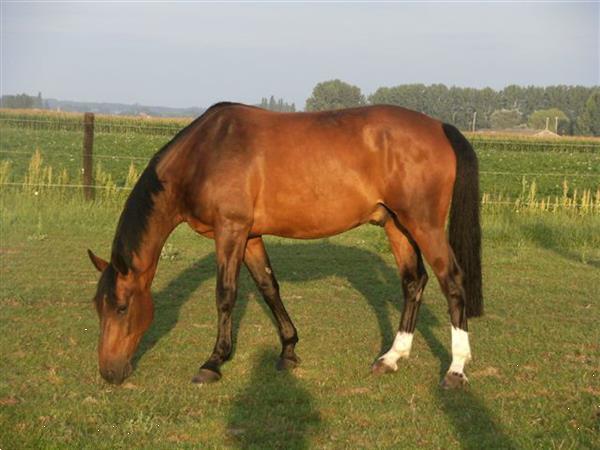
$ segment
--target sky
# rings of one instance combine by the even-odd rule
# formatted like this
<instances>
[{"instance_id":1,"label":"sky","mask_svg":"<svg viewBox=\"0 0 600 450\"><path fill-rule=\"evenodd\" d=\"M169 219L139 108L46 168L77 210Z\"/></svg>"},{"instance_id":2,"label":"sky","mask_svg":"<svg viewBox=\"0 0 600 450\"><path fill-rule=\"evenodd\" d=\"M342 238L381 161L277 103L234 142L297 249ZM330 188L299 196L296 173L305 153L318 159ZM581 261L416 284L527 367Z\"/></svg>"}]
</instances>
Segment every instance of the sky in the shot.
<instances>
[{"instance_id":1,"label":"sky","mask_svg":"<svg viewBox=\"0 0 600 450\"><path fill-rule=\"evenodd\" d=\"M302 108L317 82L338 78L360 87L367 96L379 87L413 83L500 88L512 84L528 85L577 84L588 86L600 84L600 4L596 2L477 2L313 3L284 2L222 3L194 2L14 2L1 0L1 47L0 90L2 94L26 93L65 100L131 103L173 107L206 106L222 100L258 103L262 97L275 95Z\"/></svg>"}]
</instances>

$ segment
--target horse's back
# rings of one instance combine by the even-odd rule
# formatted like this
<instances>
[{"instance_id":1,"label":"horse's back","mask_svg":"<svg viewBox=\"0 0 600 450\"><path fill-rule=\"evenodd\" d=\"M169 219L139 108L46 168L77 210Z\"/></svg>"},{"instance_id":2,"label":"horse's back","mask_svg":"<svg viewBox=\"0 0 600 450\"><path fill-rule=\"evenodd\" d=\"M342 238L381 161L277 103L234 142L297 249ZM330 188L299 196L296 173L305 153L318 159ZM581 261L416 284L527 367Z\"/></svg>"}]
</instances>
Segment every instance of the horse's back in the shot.
<instances>
[{"instance_id":1,"label":"horse's back","mask_svg":"<svg viewBox=\"0 0 600 450\"><path fill-rule=\"evenodd\" d=\"M273 234L294 237L309 238L335 234L368 221L382 203L400 209L411 207L410 203L419 200L419 189L430 192L436 189L427 182L433 172L453 170L454 157L439 122L422 114L392 106L376 106L335 111L307 113L276 113L242 105L220 107L208 120L202 135L206 137L201 182L204 186L202 200L223 208L225 204L237 215L249 215L255 234Z\"/></svg>"}]
</instances>

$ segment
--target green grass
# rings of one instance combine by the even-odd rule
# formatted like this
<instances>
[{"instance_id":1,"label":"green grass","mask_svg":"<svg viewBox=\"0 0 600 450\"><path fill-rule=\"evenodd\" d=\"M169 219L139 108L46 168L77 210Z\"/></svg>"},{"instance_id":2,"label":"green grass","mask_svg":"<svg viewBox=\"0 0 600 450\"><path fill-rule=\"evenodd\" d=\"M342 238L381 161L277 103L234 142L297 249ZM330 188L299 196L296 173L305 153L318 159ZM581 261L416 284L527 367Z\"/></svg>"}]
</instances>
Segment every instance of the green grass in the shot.
<instances>
[{"instance_id":1,"label":"green grass","mask_svg":"<svg viewBox=\"0 0 600 450\"><path fill-rule=\"evenodd\" d=\"M169 257L162 259L153 288L156 308L155 321L138 352L136 371L123 387L108 386L98 375L96 353L98 322L91 301L97 277L84 250L89 247L106 258L121 205L116 199L89 204L48 194L33 196L1 190L0 288L0 374L0 448L228 448L597 448L600 444L600 314L597 294L600 283L600 216L539 213L516 214L505 209L483 208L486 316L470 322L474 359L469 366L470 388L457 392L443 392L436 386L449 363L449 324L446 303L433 276L426 290L412 355L395 374L378 378L369 374L370 364L393 339L399 317L400 282L381 229L369 225L331 239L303 242L267 237L267 247L281 285L284 301L299 330L301 366L292 373L279 373L274 369L279 346L274 326L247 273L243 270L235 320L236 347L233 359L223 367L224 378L215 385L198 387L188 382L212 349L216 331L214 256L212 243L181 226L169 240Z\"/></svg>"},{"instance_id":2,"label":"green grass","mask_svg":"<svg viewBox=\"0 0 600 450\"><path fill-rule=\"evenodd\" d=\"M538 194L542 196L562 196L563 181L567 180L571 190L576 189L580 192L586 189L597 190L600 186L600 153L566 152L534 152L512 151L478 150L481 174L481 191L489 193L502 193L513 198L518 196L521 192L523 177L529 182L535 180L538 190Z\"/></svg>"}]
</instances>

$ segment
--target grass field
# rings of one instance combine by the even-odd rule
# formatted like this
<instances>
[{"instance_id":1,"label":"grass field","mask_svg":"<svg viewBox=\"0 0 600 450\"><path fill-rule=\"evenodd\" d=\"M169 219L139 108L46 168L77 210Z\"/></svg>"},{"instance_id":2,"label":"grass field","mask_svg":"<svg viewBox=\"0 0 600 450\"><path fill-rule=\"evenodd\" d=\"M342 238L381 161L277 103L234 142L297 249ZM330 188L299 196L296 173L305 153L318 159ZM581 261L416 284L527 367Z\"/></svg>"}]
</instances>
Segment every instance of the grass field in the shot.
<instances>
[{"instance_id":1,"label":"grass field","mask_svg":"<svg viewBox=\"0 0 600 450\"><path fill-rule=\"evenodd\" d=\"M136 370L122 387L108 386L98 374L96 353L98 322L91 300L98 277L84 250L89 247L106 258L125 192L116 192L86 204L76 194L50 189L35 191L4 185L0 190L0 374L0 448L374 448L432 448L575 449L600 447L600 303L600 214L568 210L552 212L487 205L483 207L485 317L470 322L474 359L467 369L472 384L463 392L440 391L438 383L449 364L450 335L447 305L431 272L412 353L396 374L376 378L369 373L370 363L391 344L398 322L401 290L394 263L381 229L369 225L330 239L305 242L266 237L270 257L281 285L283 299L299 331L301 366L291 373L275 372L279 347L275 326L244 269L234 318L235 344L234 358L223 367L223 380L213 386L193 386L190 380L212 349L216 332L216 313L214 305L215 265L212 242L195 235L183 225L173 234L164 250L153 289L156 308L155 320L136 357ZM487 147L480 150L483 192L519 195L523 189L521 175L492 174L487 172L544 173L534 178L542 195L562 195L562 173L575 174L567 178L571 188L597 190L600 183L600 153L593 151L496 151ZM81 145L80 132L0 127L0 161L11 161L9 179L21 183L36 148L54 169L67 168L77 183ZM140 165L169 138L138 133L96 133L95 150L106 172L123 185L131 161Z\"/></svg>"},{"instance_id":2,"label":"grass field","mask_svg":"<svg viewBox=\"0 0 600 450\"><path fill-rule=\"evenodd\" d=\"M279 348L275 329L248 276L244 271L235 319L236 348L233 360L224 366L224 379L216 385L197 387L188 381L211 350L216 329L213 244L180 227L168 242L154 286L156 319L136 359L137 369L125 385L116 388L105 383L98 374L96 357L97 319L91 303L97 276L84 251L88 246L106 257L120 206L117 201L86 205L75 199L58 202L51 197L2 192L1 321L0 448L171 448L175 445L192 448L393 448L596 448L600 443L600 341L598 293L600 278L600 216L566 216L562 214L520 214L491 210L484 213L484 276L487 315L471 323L474 359L469 368L471 386L464 392L443 392L436 385L449 363L449 327L445 304L435 280L428 285L412 356L396 374L379 378L369 375L370 362L392 341L399 316L400 283L380 228L368 226L331 239L307 242L268 238L267 245L282 286L283 298L299 330L301 367L291 373L277 373L274 367Z\"/></svg>"}]
</instances>

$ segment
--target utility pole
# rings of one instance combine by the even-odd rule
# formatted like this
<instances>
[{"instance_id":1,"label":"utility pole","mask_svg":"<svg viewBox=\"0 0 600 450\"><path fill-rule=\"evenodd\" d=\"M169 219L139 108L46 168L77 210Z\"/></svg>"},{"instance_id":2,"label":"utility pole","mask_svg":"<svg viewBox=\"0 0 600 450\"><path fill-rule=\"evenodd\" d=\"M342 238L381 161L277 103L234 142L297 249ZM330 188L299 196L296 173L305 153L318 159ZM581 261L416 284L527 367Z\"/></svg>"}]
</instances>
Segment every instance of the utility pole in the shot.
<instances>
[{"instance_id":1,"label":"utility pole","mask_svg":"<svg viewBox=\"0 0 600 450\"><path fill-rule=\"evenodd\" d=\"M476 122L477 111L474 111L473 115L472 126L472 131L475 132Z\"/></svg>"}]
</instances>

